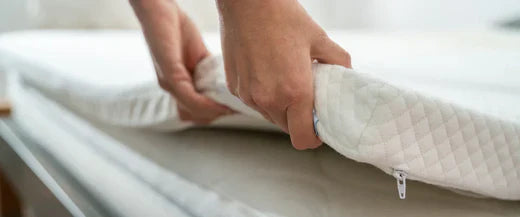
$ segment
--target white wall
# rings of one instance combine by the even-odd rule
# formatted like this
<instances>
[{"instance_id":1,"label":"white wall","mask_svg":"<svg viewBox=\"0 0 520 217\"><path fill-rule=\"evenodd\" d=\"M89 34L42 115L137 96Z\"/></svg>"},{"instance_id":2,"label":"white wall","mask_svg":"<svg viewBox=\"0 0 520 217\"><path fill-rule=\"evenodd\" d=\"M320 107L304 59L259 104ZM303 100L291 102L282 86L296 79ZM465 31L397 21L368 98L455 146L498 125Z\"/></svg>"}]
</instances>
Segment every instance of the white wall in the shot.
<instances>
[{"instance_id":1,"label":"white wall","mask_svg":"<svg viewBox=\"0 0 520 217\"><path fill-rule=\"evenodd\" d=\"M134 15L128 2L128 0L28 0L38 2L37 20L34 20L38 23L38 27L47 28L57 27L64 28L134 28L138 27L138 22Z\"/></svg>"},{"instance_id":2,"label":"white wall","mask_svg":"<svg viewBox=\"0 0 520 217\"><path fill-rule=\"evenodd\" d=\"M520 0L299 0L309 12L319 23L328 28L346 28L389 29L394 30L403 29L480 28L489 26L508 18L520 17ZM66 27L93 28L97 27L110 28L118 27L125 28L137 28L137 23L126 0L0 0L0 31L7 29L33 27ZM215 6L215 0L178 0L193 18L202 30L218 30L218 18Z\"/></svg>"},{"instance_id":3,"label":"white wall","mask_svg":"<svg viewBox=\"0 0 520 217\"><path fill-rule=\"evenodd\" d=\"M480 28L496 24L515 17L520 17L520 0L394 0L390 1L380 0L376 0L377 4L374 4L371 10L372 22L371 28L400 29L418 29L465 28Z\"/></svg>"},{"instance_id":4,"label":"white wall","mask_svg":"<svg viewBox=\"0 0 520 217\"><path fill-rule=\"evenodd\" d=\"M133 14L129 5L128 0L0 0L0 31L21 29L28 28L138 28L137 20Z\"/></svg>"},{"instance_id":5,"label":"white wall","mask_svg":"<svg viewBox=\"0 0 520 217\"><path fill-rule=\"evenodd\" d=\"M399 30L406 29L429 29L484 28L514 17L520 17L520 0L299 0L316 21L327 28L353 28ZM217 15L214 4L215 0L180 0L181 3L203 29L217 29Z\"/></svg>"},{"instance_id":6,"label":"white wall","mask_svg":"<svg viewBox=\"0 0 520 217\"><path fill-rule=\"evenodd\" d=\"M31 23L27 13L31 10L31 6L29 0L0 0L0 32L2 31L32 27Z\"/></svg>"}]
</instances>

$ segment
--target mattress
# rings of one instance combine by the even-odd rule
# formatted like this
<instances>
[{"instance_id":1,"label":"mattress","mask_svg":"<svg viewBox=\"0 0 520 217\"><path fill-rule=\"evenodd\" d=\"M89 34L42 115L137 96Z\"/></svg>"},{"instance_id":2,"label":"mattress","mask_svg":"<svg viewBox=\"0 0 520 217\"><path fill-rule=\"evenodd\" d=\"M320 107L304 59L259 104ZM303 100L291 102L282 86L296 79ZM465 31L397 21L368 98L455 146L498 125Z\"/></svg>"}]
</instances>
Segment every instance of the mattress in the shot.
<instances>
[{"instance_id":1,"label":"mattress","mask_svg":"<svg viewBox=\"0 0 520 217\"><path fill-rule=\"evenodd\" d=\"M26 33L8 37L9 45L3 44L3 57L5 67L22 72L25 84L44 92L84 115L109 123L128 126L151 127L171 130L187 127L186 123L175 123L175 111L171 106L174 102L158 89L150 88L151 82L155 82L153 76L152 69L141 38L135 33L121 32L49 32L45 33ZM342 70L340 74L353 74L361 78L370 79L368 83L413 91L418 95L432 96L442 98L442 102L451 103L469 111L475 110L486 117L490 117L496 120L516 123L517 117L515 113L515 87L516 81L514 75L506 78L486 76L486 67L494 68L498 71L515 72L515 58L518 54L512 45L519 38L513 33L484 33L481 37L494 38L481 45L478 40L462 43L469 36L462 33L444 35L437 33L432 36L415 35L415 40L403 40L407 46L416 45L415 49L407 48L395 55L396 59L433 66L420 72L425 74L412 76L403 72L408 72L420 69L421 64L412 70L405 67L413 68L413 64L397 64L398 61L385 61L386 65L374 69L375 64L380 56L371 54L370 58L354 48L353 54L364 58L355 66L356 70L376 71L381 72L364 74L331 66L319 65L314 68L327 67L326 71ZM164 112L143 112L151 109L138 109L133 112L124 109L137 107L124 106L120 109L106 109L110 99L120 100L126 96L140 96L134 93L164 98L152 105L165 105L151 110ZM238 127L251 126L254 122L253 128L274 129L269 124L256 118L255 113L234 103L232 98L216 95L212 96L218 100L232 105L248 115L220 121L225 125ZM211 73L217 71L212 79L200 79L199 88L205 85L224 91L219 85L220 62L218 57L206 60L199 68L200 73ZM358 44L358 50L375 50L373 40L379 39L369 34L336 33L333 37L344 46L350 40L366 43L362 46ZM472 72L478 78L457 75L450 78L450 71L468 72L460 69L465 67L472 69L467 63L486 58L489 63ZM329 123L317 105L318 131L322 137L327 131L320 128L320 124ZM340 149L347 143L336 145L330 141L326 141L341 153L357 160L364 161L354 156L349 156L347 151ZM474 95L485 96L494 96L485 103L467 99ZM208 36L208 45L216 50L217 38L213 36ZM451 51L452 57L447 60L437 56L431 58L441 52ZM393 42L398 44L402 36L387 37L385 43ZM494 54L500 54L499 58L490 59L486 50L495 50ZM437 83L426 73L439 71L436 75ZM480 91L486 84L492 87L494 91ZM456 88L471 89L470 93L459 93ZM431 46L440 38L444 47ZM511 155L513 162L519 158L513 151ZM441 71L434 66L443 66L446 71ZM128 55L129 46L136 51ZM497 196L489 193L476 192L484 195ZM481 110L479 104L488 106ZM450 61L457 58L457 65ZM419 42L428 42L422 47ZM391 43L385 47L397 46ZM90 88L88 92L75 90L84 90ZM446 38L450 38L451 42L446 42ZM102 103L93 104L93 100ZM442 90L449 94L442 95ZM40 74L33 73L37 69ZM456 54L460 49L463 53ZM36 41L31 44L26 41ZM405 68L398 71L398 67ZM208 78L212 76L200 76Z\"/></svg>"},{"instance_id":2,"label":"mattress","mask_svg":"<svg viewBox=\"0 0 520 217\"><path fill-rule=\"evenodd\" d=\"M9 87L11 96L16 97L13 118L28 136L32 138L78 182L80 186L66 186L70 188L83 188L111 216L299 216L433 216L517 216L520 211L520 203L478 198L470 198L426 184L412 181L407 184L414 190L409 193L409 199L403 202L397 198L393 186L395 180L371 166L354 162L327 147L306 151L296 151L290 147L290 140L286 135L253 131L194 129L176 133L165 133L113 126L75 114L34 90L15 84Z\"/></svg>"}]
</instances>

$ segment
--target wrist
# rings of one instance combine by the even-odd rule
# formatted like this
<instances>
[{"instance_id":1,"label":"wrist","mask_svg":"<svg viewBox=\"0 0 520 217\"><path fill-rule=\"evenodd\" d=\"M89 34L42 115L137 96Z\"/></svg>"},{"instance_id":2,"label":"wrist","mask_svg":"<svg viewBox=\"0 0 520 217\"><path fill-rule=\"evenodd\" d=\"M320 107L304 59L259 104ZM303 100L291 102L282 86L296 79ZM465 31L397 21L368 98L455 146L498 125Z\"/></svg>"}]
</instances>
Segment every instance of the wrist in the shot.
<instances>
[{"instance_id":1,"label":"wrist","mask_svg":"<svg viewBox=\"0 0 520 217\"><path fill-rule=\"evenodd\" d=\"M292 0L216 0L217 5L219 12L221 15L224 13L228 14L242 12L250 10L260 10L264 8L267 8L275 6L280 5L284 2L290 1Z\"/></svg>"},{"instance_id":2,"label":"wrist","mask_svg":"<svg viewBox=\"0 0 520 217\"><path fill-rule=\"evenodd\" d=\"M172 13L176 13L180 11L180 9L177 4L175 0L129 0L130 4L135 12L138 13L150 13L154 14L166 12Z\"/></svg>"},{"instance_id":3,"label":"wrist","mask_svg":"<svg viewBox=\"0 0 520 217\"><path fill-rule=\"evenodd\" d=\"M258 22L262 22L267 17L279 13L276 11L281 11L287 3L296 0L216 0L218 10L220 17L220 21L222 26L235 25L238 23Z\"/></svg>"}]
</instances>

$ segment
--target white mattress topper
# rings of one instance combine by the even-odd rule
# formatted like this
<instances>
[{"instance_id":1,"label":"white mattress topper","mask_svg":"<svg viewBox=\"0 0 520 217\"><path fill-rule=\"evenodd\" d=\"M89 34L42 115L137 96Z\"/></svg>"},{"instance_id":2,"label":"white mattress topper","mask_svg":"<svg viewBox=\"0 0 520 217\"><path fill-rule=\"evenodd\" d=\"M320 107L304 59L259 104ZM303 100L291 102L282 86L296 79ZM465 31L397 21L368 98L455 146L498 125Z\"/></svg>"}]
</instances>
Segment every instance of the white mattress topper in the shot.
<instances>
[{"instance_id":1,"label":"white mattress topper","mask_svg":"<svg viewBox=\"0 0 520 217\"><path fill-rule=\"evenodd\" d=\"M356 32L334 31L329 33L331 38L351 53L353 60L353 68L360 72L367 72L399 86L416 90L469 107L476 108L481 112L492 114L507 120L520 120L515 108L520 108L520 102L518 98L520 78L518 71L520 67L520 44L519 33L506 31L428 32ZM135 52L147 50L145 40L134 31L39 31L36 39L32 31L3 34L0 40L5 41L1 49L22 58L31 59L31 64L42 66L61 72L66 79L81 80L86 83L91 83L108 88L119 89L156 81L155 74L149 72L154 70L148 52ZM221 54L218 34L209 33L204 35L205 42L211 52L215 55Z\"/></svg>"},{"instance_id":2,"label":"white mattress topper","mask_svg":"<svg viewBox=\"0 0 520 217\"><path fill-rule=\"evenodd\" d=\"M257 131L200 129L173 133L168 133L111 126L89 117L81 118L30 88L17 89L10 86L10 94L14 99L16 109L12 117L40 146L63 165L73 177L109 210L122 216L140 216L144 213L160 216L247 216L291 216L306 217L317 216L324 217L357 216L409 216L440 217L452 215L472 217L503 216L516 216L520 209L520 202L466 197L434 186L412 181L407 183L411 190L407 201L401 201L396 197L393 178L385 175L374 167L347 159L333 150L324 146L315 150L297 151L292 148L288 136ZM200 190L195 192L193 186L198 186ZM68 145L62 146L65 138ZM103 178L110 174L110 179ZM187 197L192 199L178 200Z\"/></svg>"},{"instance_id":3,"label":"white mattress topper","mask_svg":"<svg viewBox=\"0 0 520 217\"><path fill-rule=\"evenodd\" d=\"M389 173L402 171L411 178L434 184L505 199L518 199L520 195L519 167L520 159L518 126L519 120L519 77L520 39L516 33L475 33L471 33L387 34L382 37L372 34L334 33L331 37L352 53L355 70L368 72L360 73L335 66L316 65L316 107L320 137L340 153L356 160L373 164ZM49 92L80 111L114 124L133 126L147 126L177 129L189 126L177 120L172 100L157 88L152 67L143 40L134 34L102 32L91 34L50 32L41 34L37 42L28 43L23 33L12 39L4 37L10 45L0 47L7 55L6 64L25 62L48 71L43 81L37 74L23 73L30 83ZM250 119L228 119L226 125L247 126L266 129L273 127L260 120L253 120L259 116L233 99L226 93L221 63L218 58L206 60L198 69L199 73L207 73L198 82L198 86L215 99L249 115ZM154 104L155 109L135 108L127 103L129 97L141 101L151 96L155 102L146 101L146 105ZM215 35L207 37L207 45L215 51L218 40ZM18 64L16 69L23 71L31 67Z\"/></svg>"}]
</instances>

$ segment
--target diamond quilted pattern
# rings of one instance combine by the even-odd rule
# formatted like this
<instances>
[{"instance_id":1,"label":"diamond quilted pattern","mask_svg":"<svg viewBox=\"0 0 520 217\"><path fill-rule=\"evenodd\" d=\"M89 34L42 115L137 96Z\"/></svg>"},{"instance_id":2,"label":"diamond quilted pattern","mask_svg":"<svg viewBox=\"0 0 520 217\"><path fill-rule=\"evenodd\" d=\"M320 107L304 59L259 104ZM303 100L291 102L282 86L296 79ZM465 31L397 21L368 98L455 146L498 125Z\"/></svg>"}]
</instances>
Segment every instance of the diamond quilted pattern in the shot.
<instances>
[{"instance_id":1,"label":"diamond quilted pattern","mask_svg":"<svg viewBox=\"0 0 520 217\"><path fill-rule=\"evenodd\" d=\"M504 199L520 199L520 133L520 124L499 119L464 108L454 103L426 96L411 90L400 89L370 76L339 67L322 65L317 68L316 90L317 94L316 107L320 121L318 129L324 141L343 154L358 161L369 163L385 170L400 169L408 172L411 178L429 183ZM336 87L338 83L351 87L351 92L344 91L338 94L336 89L327 88L332 84ZM369 111L370 118L348 123L344 121L354 120L360 111ZM363 90L358 90L351 83L364 83ZM338 134L343 133L338 130L357 132L348 134L347 138ZM342 107L337 107L338 101L347 101L341 103Z\"/></svg>"},{"instance_id":2,"label":"diamond quilted pattern","mask_svg":"<svg viewBox=\"0 0 520 217\"><path fill-rule=\"evenodd\" d=\"M503 199L520 199L520 124L479 113L451 102L433 98L411 90L405 90L364 74L338 66L316 64L312 67L315 74L315 107L318 118L317 130L323 141L340 153L349 158L374 165L389 173L394 169L406 171L411 179ZM29 83L44 91L54 91L50 94L66 94L58 98L74 103L78 111L86 113L110 123L127 126L140 126L168 122L167 129L174 130L182 129L190 126L178 118L175 107L175 102L154 83L134 92L124 91L109 95L98 105L99 99L93 100L79 88L71 88L82 84L76 81L46 84L38 78L31 79L30 74L24 76ZM210 97L250 117L247 124L264 123L260 115L243 104L229 93L225 85L225 75L221 57L212 57L204 60L198 67L195 74L197 88Z\"/></svg>"}]
</instances>

